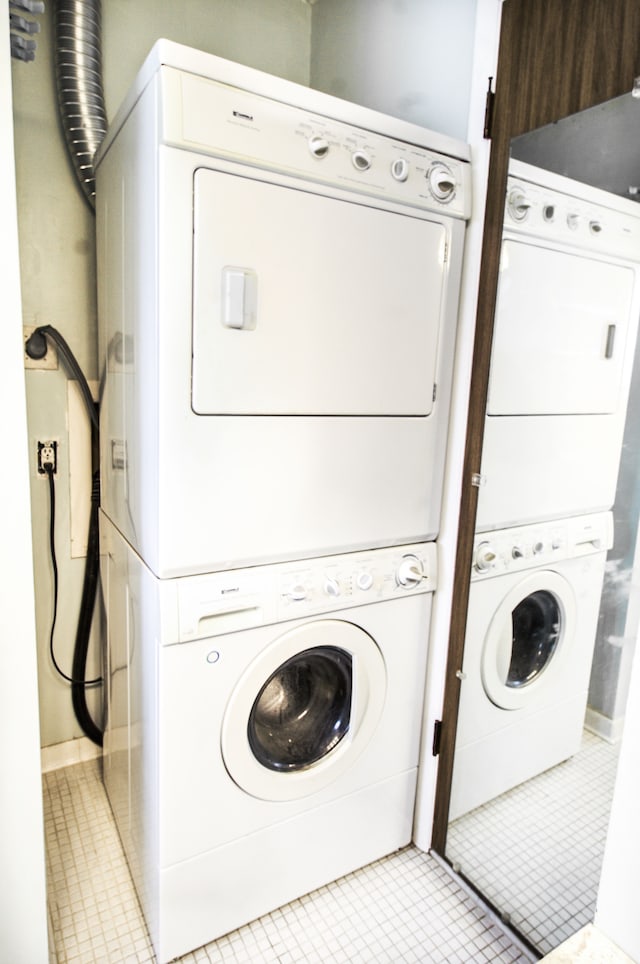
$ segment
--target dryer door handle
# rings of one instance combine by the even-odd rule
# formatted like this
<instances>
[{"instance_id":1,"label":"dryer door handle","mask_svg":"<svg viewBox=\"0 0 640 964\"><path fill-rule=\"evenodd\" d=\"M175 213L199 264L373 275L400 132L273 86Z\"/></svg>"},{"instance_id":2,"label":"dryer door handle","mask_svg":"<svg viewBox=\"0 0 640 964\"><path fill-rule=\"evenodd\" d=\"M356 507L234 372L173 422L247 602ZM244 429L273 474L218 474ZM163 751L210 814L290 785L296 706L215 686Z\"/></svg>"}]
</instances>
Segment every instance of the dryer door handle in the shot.
<instances>
[{"instance_id":1,"label":"dryer door handle","mask_svg":"<svg viewBox=\"0 0 640 964\"><path fill-rule=\"evenodd\" d=\"M608 325L604 357L607 359L613 358L616 330L616 324L610 324Z\"/></svg>"}]
</instances>

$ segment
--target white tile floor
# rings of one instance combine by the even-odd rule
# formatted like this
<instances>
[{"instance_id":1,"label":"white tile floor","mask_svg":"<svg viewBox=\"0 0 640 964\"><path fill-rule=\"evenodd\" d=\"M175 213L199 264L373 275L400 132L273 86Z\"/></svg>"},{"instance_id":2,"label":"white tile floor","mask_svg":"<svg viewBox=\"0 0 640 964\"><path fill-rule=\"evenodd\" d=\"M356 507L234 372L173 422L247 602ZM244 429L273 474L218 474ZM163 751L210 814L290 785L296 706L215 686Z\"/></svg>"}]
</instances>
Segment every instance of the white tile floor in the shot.
<instances>
[{"instance_id":1,"label":"white tile floor","mask_svg":"<svg viewBox=\"0 0 640 964\"><path fill-rule=\"evenodd\" d=\"M398 964L402 962L461 964L465 962L527 962L532 958L517 947L435 859L411 847L351 874L180 959L185 962L248 962L252 964L341 964ZM99 761L93 760L44 774L44 796L52 964L139 964L155 961L101 781Z\"/></svg>"},{"instance_id":2,"label":"white tile floor","mask_svg":"<svg viewBox=\"0 0 640 964\"><path fill-rule=\"evenodd\" d=\"M512 925L543 953L547 953L593 919L615 777L619 746L611 745L585 730L581 750L575 757L525 783L453 822L449 830L446 854L467 878L498 908L508 914Z\"/></svg>"}]
</instances>

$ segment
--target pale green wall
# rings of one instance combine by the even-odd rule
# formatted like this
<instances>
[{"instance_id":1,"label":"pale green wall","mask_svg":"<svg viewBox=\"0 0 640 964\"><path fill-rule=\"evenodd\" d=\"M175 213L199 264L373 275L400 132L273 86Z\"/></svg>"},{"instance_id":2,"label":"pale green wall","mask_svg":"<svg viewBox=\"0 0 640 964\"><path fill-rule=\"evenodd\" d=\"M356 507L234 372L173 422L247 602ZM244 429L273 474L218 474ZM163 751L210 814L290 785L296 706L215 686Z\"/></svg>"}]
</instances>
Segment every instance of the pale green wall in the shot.
<instances>
[{"instance_id":1,"label":"pale green wall","mask_svg":"<svg viewBox=\"0 0 640 964\"><path fill-rule=\"evenodd\" d=\"M48 3L46 13L38 17L43 30L37 37L37 59L31 64L13 61L15 139L24 325L53 324L66 337L88 378L97 379L94 218L75 181L63 143L58 118L52 57L53 3ZM103 0L103 69L107 114L111 118L145 56L157 37L166 37L305 84L309 79L311 8L300 0L158 0ZM46 480L37 477L33 461L36 438L55 438L61 442L57 482L56 535L61 592L55 641L58 660L69 672L85 561L70 558L68 456L66 380L62 372L28 371L27 376L28 425L31 466L41 726L42 746L60 743L82 735L72 713L69 687L54 674L48 654L48 633L51 614L52 579L48 553L48 501Z\"/></svg>"}]
</instances>

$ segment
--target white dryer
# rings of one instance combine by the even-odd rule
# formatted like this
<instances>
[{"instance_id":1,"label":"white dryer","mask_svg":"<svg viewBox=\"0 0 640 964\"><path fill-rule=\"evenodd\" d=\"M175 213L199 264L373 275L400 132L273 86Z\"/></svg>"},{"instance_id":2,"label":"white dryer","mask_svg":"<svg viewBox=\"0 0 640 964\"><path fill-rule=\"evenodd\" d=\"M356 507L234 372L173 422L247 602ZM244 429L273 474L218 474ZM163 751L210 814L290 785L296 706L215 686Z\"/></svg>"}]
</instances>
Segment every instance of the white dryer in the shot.
<instances>
[{"instance_id":1,"label":"white dryer","mask_svg":"<svg viewBox=\"0 0 640 964\"><path fill-rule=\"evenodd\" d=\"M103 144L97 163L97 210L103 508L156 575L165 577L433 538L438 532L465 223L470 211L468 147L452 139L210 55L162 41L154 47Z\"/></svg>"},{"instance_id":2,"label":"white dryer","mask_svg":"<svg viewBox=\"0 0 640 964\"><path fill-rule=\"evenodd\" d=\"M431 601L437 580L435 544L421 544L173 579L158 580L104 515L101 520L102 577L108 615L108 717L103 776L159 961L168 961L411 841Z\"/></svg>"},{"instance_id":3,"label":"white dryer","mask_svg":"<svg viewBox=\"0 0 640 964\"><path fill-rule=\"evenodd\" d=\"M449 819L454 819L573 755L579 749L586 710L587 696L607 550L612 546L612 513L602 513L476 535L461 683L460 700Z\"/></svg>"},{"instance_id":4,"label":"white dryer","mask_svg":"<svg viewBox=\"0 0 640 964\"><path fill-rule=\"evenodd\" d=\"M640 210L637 204L514 160L510 165L496 309L476 527L481 530L608 509L613 506L640 310Z\"/></svg>"}]
</instances>

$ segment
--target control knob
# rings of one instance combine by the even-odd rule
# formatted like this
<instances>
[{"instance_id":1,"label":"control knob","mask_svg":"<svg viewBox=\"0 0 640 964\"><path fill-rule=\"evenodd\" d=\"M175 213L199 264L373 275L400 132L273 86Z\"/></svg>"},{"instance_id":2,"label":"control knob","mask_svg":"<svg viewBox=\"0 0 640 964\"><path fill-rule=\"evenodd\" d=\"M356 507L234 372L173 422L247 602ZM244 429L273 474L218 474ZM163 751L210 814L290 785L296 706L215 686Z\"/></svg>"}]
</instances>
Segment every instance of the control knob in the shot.
<instances>
[{"instance_id":1,"label":"control knob","mask_svg":"<svg viewBox=\"0 0 640 964\"><path fill-rule=\"evenodd\" d=\"M539 540L534 543L532 549L534 554L538 555L542 553L545 547L543 542Z\"/></svg>"},{"instance_id":2,"label":"control knob","mask_svg":"<svg viewBox=\"0 0 640 964\"><path fill-rule=\"evenodd\" d=\"M527 217L532 204L527 197L524 191L519 188L515 188L509 194L507 201L508 212L515 221L524 221Z\"/></svg>"},{"instance_id":3,"label":"control knob","mask_svg":"<svg viewBox=\"0 0 640 964\"><path fill-rule=\"evenodd\" d=\"M400 587L408 589L416 588L422 581L428 578L421 560L415 554L409 554L404 556L399 565L396 574L396 582Z\"/></svg>"},{"instance_id":4,"label":"control knob","mask_svg":"<svg viewBox=\"0 0 640 964\"><path fill-rule=\"evenodd\" d=\"M324 586L324 590L325 594L331 597L335 598L340 595L340 586L338 581L335 577L331 576L327 576L325 580Z\"/></svg>"},{"instance_id":5,"label":"control knob","mask_svg":"<svg viewBox=\"0 0 640 964\"><path fill-rule=\"evenodd\" d=\"M511 552L513 560L517 560L523 558L524 554L523 549L518 545L514 545Z\"/></svg>"},{"instance_id":6,"label":"control knob","mask_svg":"<svg viewBox=\"0 0 640 964\"><path fill-rule=\"evenodd\" d=\"M475 550L474 559L474 566L478 572L487 572L494 566L496 558L496 554L491 543L485 541L480 543Z\"/></svg>"},{"instance_id":7,"label":"control knob","mask_svg":"<svg viewBox=\"0 0 640 964\"><path fill-rule=\"evenodd\" d=\"M373 586L374 582L374 578L371 572L364 570L359 572L357 576L356 581L358 588L363 591L369 591Z\"/></svg>"},{"instance_id":8,"label":"control knob","mask_svg":"<svg viewBox=\"0 0 640 964\"><path fill-rule=\"evenodd\" d=\"M576 230L579 226L580 222L580 218L579 214L575 213L569 213L567 216L567 224L570 230Z\"/></svg>"},{"instance_id":9,"label":"control knob","mask_svg":"<svg viewBox=\"0 0 640 964\"><path fill-rule=\"evenodd\" d=\"M443 164L436 164L430 168L427 175L429 186L434 197L441 201L450 201L454 194L456 185L455 177L449 169Z\"/></svg>"},{"instance_id":10,"label":"control knob","mask_svg":"<svg viewBox=\"0 0 640 964\"><path fill-rule=\"evenodd\" d=\"M351 157L353 165L358 171L367 171L371 166L371 159L368 154L361 150L357 150L353 152Z\"/></svg>"},{"instance_id":11,"label":"control knob","mask_svg":"<svg viewBox=\"0 0 640 964\"><path fill-rule=\"evenodd\" d=\"M396 158L391 165L391 172L392 176L396 181L403 182L407 180L409 172L409 162L404 158Z\"/></svg>"},{"instance_id":12,"label":"control knob","mask_svg":"<svg viewBox=\"0 0 640 964\"><path fill-rule=\"evenodd\" d=\"M307 597L307 589L303 583L297 583L292 585L286 593L286 595L291 601L295 602L304 601Z\"/></svg>"},{"instance_id":13,"label":"control knob","mask_svg":"<svg viewBox=\"0 0 640 964\"><path fill-rule=\"evenodd\" d=\"M327 139L320 135L313 135L308 142L309 149L312 155L318 158L323 158L329 153L329 143Z\"/></svg>"}]
</instances>

